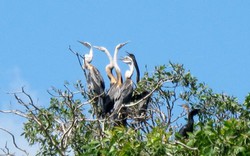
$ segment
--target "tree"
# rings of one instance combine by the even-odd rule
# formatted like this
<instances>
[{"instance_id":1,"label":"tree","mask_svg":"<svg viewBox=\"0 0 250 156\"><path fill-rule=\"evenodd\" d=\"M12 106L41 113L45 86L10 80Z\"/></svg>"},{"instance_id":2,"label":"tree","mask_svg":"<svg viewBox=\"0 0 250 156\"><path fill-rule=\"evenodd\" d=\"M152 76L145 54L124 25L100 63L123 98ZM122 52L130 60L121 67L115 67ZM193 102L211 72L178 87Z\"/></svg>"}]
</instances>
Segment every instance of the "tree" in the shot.
<instances>
[{"instance_id":1,"label":"tree","mask_svg":"<svg viewBox=\"0 0 250 156\"><path fill-rule=\"evenodd\" d=\"M3 113L9 113L17 115L26 119L24 125L22 134L26 138L30 145L37 143L41 145L37 155L141 155L249 155L250 147L249 118L250 94L247 96L244 104L238 103L236 98L223 93L218 94L204 84L199 82L189 71L187 72L181 64L175 64L170 62L168 65L157 66L153 73L146 72L134 91L135 96L147 90L148 94L140 100L134 101L127 105L122 105L129 110L127 116L128 123L127 127L115 126L112 117L101 118L91 117L93 109L93 104L99 96L91 96L86 87L85 83L79 80L73 85L65 83L63 89L53 88L53 92L50 92L51 96L49 107L38 107L30 95L22 88L21 92L13 93L17 103L23 106L23 110L0 110ZM188 133L189 138L178 138L179 122L185 117L187 113L184 109L180 112L181 104L185 104L192 108L198 108L202 110L195 125L193 133ZM147 98L150 98L147 109L144 113L138 113L140 103ZM25 95L22 99L18 95Z\"/></svg>"}]
</instances>

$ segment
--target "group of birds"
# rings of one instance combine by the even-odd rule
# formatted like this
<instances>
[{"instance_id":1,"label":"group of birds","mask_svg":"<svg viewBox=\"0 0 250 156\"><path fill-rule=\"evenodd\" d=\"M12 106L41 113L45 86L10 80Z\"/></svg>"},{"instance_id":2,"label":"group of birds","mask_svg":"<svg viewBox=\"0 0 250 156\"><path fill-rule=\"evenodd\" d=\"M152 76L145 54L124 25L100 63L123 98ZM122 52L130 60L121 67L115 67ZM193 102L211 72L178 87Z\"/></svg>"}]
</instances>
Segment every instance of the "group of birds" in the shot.
<instances>
[{"instance_id":1,"label":"group of birds","mask_svg":"<svg viewBox=\"0 0 250 156\"><path fill-rule=\"evenodd\" d=\"M131 78L135 68L136 72L136 82L139 83L140 81L140 71L134 54L126 52L129 54L121 59L121 60L128 65L129 69L125 73L125 81L123 81L121 70L118 65L117 59L118 51L129 42L119 43L115 48L113 58L109 52L106 47L100 46L92 46L89 42L84 42L78 41L89 49L89 53L85 54L83 58L83 69L87 71L86 78L89 91L92 96L94 102L93 105L95 105L94 109L94 113L97 118L102 118L111 117L115 121L116 125L126 126L127 122L127 117L129 112L126 106L128 104L131 102L138 102L137 114L141 115L141 114L146 112L148 105L150 101L150 92L146 90L139 94L134 94L134 84ZM93 48L105 53L109 60L109 64L105 68L108 77L110 81L110 86L108 90L105 90L105 85L104 80L99 70L93 65L91 63L93 59ZM188 123L179 130L179 134L183 137L188 138L188 133L193 132L194 121L193 117L201 111L198 109L192 109L188 114ZM115 76L113 73L113 69L115 69Z\"/></svg>"},{"instance_id":2,"label":"group of birds","mask_svg":"<svg viewBox=\"0 0 250 156\"><path fill-rule=\"evenodd\" d=\"M94 109L94 113L98 119L99 118L112 117L112 119L116 120L118 125L126 126L127 123L126 120L128 113L126 106L126 104L140 100L147 96L149 92L145 91L138 95L133 94L134 88L134 84L131 78L135 68L137 75L137 84L140 80L140 73L138 65L134 54L129 53L127 52L128 55L122 58L121 60L128 65L129 69L125 73L125 81L123 81L121 71L118 65L117 59L118 51L129 42L120 43L116 46L113 57L111 55L107 48L100 46L92 46L89 42L84 42L78 41L89 49L89 53L85 54L83 58L83 67L87 72L86 76L88 88L92 96L92 97L97 100L93 100L96 107ZM105 53L109 59L109 63L105 69L108 77L110 81L110 87L106 92L105 85L104 80L99 70L94 66L91 63L93 59L93 48ZM142 104L137 104L139 105L138 112L146 111L149 97L147 100L142 101ZM115 69L115 76L113 73L113 69Z\"/></svg>"}]
</instances>

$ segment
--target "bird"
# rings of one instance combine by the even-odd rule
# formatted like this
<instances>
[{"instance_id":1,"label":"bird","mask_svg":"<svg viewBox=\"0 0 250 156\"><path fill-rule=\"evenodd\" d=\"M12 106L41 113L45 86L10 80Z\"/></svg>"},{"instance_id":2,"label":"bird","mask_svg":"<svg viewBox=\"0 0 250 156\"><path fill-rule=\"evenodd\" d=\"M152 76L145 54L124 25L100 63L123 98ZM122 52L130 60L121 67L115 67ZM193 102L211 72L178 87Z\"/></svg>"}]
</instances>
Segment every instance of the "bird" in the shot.
<instances>
[{"instance_id":1,"label":"bird","mask_svg":"<svg viewBox=\"0 0 250 156\"><path fill-rule=\"evenodd\" d=\"M113 92L114 87L112 87L117 81L117 80L113 74L112 75L112 71L114 67L114 61L110 53L107 49L107 48L100 46L92 46L95 48L103 52L107 55L110 62L108 65L106 65L105 69L108 77L110 81L110 88L107 93L105 97L104 104L102 112L102 116L104 117L108 112L110 112L113 108L114 103L113 98L114 100L113 95L112 97L114 90ZM118 53L119 48L117 48L116 50Z\"/></svg>"},{"instance_id":2,"label":"bird","mask_svg":"<svg viewBox=\"0 0 250 156\"><path fill-rule=\"evenodd\" d=\"M132 100L130 101L136 102L142 99L147 96L148 96L148 97L141 101L138 105L138 112L137 112L140 117L141 115L145 114L146 110L147 110L148 104L149 103L151 99L148 95L150 92L146 90L142 91L144 92L138 93L134 92L133 97L132 95ZM140 72L139 68L135 55L131 53L127 52L128 56L133 60L133 62L136 72L136 79L137 85L140 81Z\"/></svg>"},{"instance_id":3,"label":"bird","mask_svg":"<svg viewBox=\"0 0 250 156\"><path fill-rule=\"evenodd\" d=\"M121 71L118 65L117 60L117 55L120 49L128 43L129 42L126 42L118 44L115 48L113 59L107 50L104 50L107 48L100 48L99 46L99 50L104 51L107 55L110 61L110 62L106 67L106 71L109 78L110 76L110 87L105 96L104 105L102 115L103 117L110 113L114 106L114 100L116 95L119 91L122 85L123 81L121 74ZM116 79L112 73L112 68L114 68L116 73Z\"/></svg>"},{"instance_id":4,"label":"bird","mask_svg":"<svg viewBox=\"0 0 250 156\"><path fill-rule=\"evenodd\" d=\"M188 138L188 133L192 133L193 131L194 121L193 117L199 113L200 111L200 109L195 109L191 110L188 114L188 121L186 125L185 125L180 129L178 133L183 137L186 138Z\"/></svg>"},{"instance_id":5,"label":"bird","mask_svg":"<svg viewBox=\"0 0 250 156\"><path fill-rule=\"evenodd\" d=\"M122 106L131 102L131 100L133 92L133 82L131 78L133 74L134 68L133 59L128 56L126 56L121 60L129 66L129 71L128 69L125 73L125 80L120 89L119 94L116 94L115 99L114 109L115 119L117 118L122 120L122 125L125 126L126 126L126 117L127 113L126 111L126 107L124 107ZM119 122L118 125L120 125Z\"/></svg>"},{"instance_id":6,"label":"bird","mask_svg":"<svg viewBox=\"0 0 250 156\"><path fill-rule=\"evenodd\" d=\"M114 75L113 76L112 71L114 67L113 59L110 53L105 47L99 46L92 46L95 48L103 52L108 56L110 63L107 65L106 65L105 69L108 77L110 81L110 87L115 84L117 80L116 79Z\"/></svg>"},{"instance_id":7,"label":"bird","mask_svg":"<svg viewBox=\"0 0 250 156\"><path fill-rule=\"evenodd\" d=\"M123 82L123 81L120 68L119 67L117 61L117 55L119 50L128 43L128 41L123 43L118 44L115 48L113 59L114 66L117 77L117 81L116 84L118 87L122 87L121 86Z\"/></svg>"},{"instance_id":8,"label":"bird","mask_svg":"<svg viewBox=\"0 0 250 156\"><path fill-rule=\"evenodd\" d=\"M134 66L136 71L136 82L139 83L140 81L140 72L139 68L135 55L131 53L127 52L126 52L128 55L133 61Z\"/></svg>"},{"instance_id":9,"label":"bird","mask_svg":"<svg viewBox=\"0 0 250 156\"><path fill-rule=\"evenodd\" d=\"M104 94L105 88L105 84L102 76L100 72L96 67L91 64L93 57L93 49L90 43L86 42L84 42L78 41L82 44L88 48L89 48L89 53L84 55L84 63L83 68L88 70L87 80L87 84L90 92L95 96L97 96L98 101L97 101L98 106L102 108L100 109L103 110L103 99L105 95ZM94 113L99 117L101 113L98 112L96 106L94 108Z\"/></svg>"}]
</instances>

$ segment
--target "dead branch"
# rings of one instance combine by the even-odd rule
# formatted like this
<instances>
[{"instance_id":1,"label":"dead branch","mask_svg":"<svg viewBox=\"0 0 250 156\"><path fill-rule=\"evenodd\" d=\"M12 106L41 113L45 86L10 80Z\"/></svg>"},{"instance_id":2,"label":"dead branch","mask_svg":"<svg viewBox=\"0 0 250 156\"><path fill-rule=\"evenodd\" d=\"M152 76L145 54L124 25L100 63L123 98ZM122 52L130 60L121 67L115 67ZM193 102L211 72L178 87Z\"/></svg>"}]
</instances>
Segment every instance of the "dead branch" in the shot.
<instances>
[{"instance_id":1,"label":"dead branch","mask_svg":"<svg viewBox=\"0 0 250 156\"><path fill-rule=\"evenodd\" d=\"M0 130L1 130L7 133L12 137L12 141L15 147L19 150L23 152L28 156L30 154L25 150L24 150L17 145L16 143L15 136L9 131L1 127L0 126ZM8 153L9 153L8 147L7 149ZM6 148L6 147L5 146L5 148Z\"/></svg>"},{"instance_id":2,"label":"dead branch","mask_svg":"<svg viewBox=\"0 0 250 156\"><path fill-rule=\"evenodd\" d=\"M30 119L30 117L28 115L23 112L19 110L0 110L1 113L5 113L14 114L20 116L24 118Z\"/></svg>"},{"instance_id":3,"label":"dead branch","mask_svg":"<svg viewBox=\"0 0 250 156\"><path fill-rule=\"evenodd\" d=\"M86 71L83 67L81 62L80 57L84 60L84 57L79 54L78 52L74 52L69 45L69 50L74 54L76 55L78 60L79 64L81 67L84 73L86 79L87 81L87 75Z\"/></svg>"},{"instance_id":4,"label":"dead branch","mask_svg":"<svg viewBox=\"0 0 250 156\"><path fill-rule=\"evenodd\" d=\"M190 147L179 141L174 141L174 143L171 143L175 145L178 144L190 150L198 150L198 148L194 147L195 148Z\"/></svg>"}]
</instances>

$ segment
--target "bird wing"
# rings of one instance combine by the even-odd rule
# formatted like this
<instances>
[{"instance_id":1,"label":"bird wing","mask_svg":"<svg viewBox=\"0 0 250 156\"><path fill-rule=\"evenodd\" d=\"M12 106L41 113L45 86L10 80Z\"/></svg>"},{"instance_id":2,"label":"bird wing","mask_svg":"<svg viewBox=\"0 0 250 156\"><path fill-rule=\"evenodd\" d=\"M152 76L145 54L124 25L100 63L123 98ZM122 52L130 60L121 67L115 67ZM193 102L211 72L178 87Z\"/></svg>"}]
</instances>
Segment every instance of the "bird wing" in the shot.
<instances>
[{"instance_id":1,"label":"bird wing","mask_svg":"<svg viewBox=\"0 0 250 156\"><path fill-rule=\"evenodd\" d=\"M118 92L120 91L117 91L121 89L119 88L118 88L116 84L115 84L111 86L107 93L105 97L104 110L105 108L104 113L108 113L109 112L113 109L114 105L114 100L117 93Z\"/></svg>"},{"instance_id":2,"label":"bird wing","mask_svg":"<svg viewBox=\"0 0 250 156\"><path fill-rule=\"evenodd\" d=\"M123 100L121 102L125 104L130 102L132 97L133 89L133 84L132 80L126 80L124 84L122 85L121 92L121 97L119 97Z\"/></svg>"},{"instance_id":3,"label":"bird wing","mask_svg":"<svg viewBox=\"0 0 250 156\"><path fill-rule=\"evenodd\" d=\"M117 90L114 95L114 99L115 103L114 106L114 110L116 110L120 108L122 104L124 104L129 103L132 97L133 89L133 84L131 80L126 80L120 89Z\"/></svg>"},{"instance_id":4,"label":"bird wing","mask_svg":"<svg viewBox=\"0 0 250 156\"><path fill-rule=\"evenodd\" d=\"M89 76L89 80L90 78L92 85L90 86L94 87L91 89L96 90L94 91L98 94L102 94L104 92L105 86L103 78L100 73L98 69L93 67L94 68L90 69Z\"/></svg>"}]
</instances>

